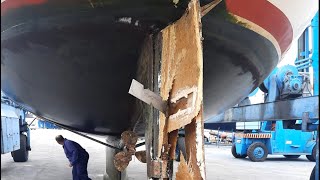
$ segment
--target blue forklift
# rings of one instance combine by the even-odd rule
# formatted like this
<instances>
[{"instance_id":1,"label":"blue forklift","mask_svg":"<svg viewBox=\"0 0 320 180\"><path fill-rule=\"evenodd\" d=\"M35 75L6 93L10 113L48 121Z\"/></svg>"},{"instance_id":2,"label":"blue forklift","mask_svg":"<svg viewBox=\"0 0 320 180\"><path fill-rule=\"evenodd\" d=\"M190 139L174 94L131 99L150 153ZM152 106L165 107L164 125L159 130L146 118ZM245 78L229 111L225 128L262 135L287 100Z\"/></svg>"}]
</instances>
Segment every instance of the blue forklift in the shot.
<instances>
[{"instance_id":1,"label":"blue forklift","mask_svg":"<svg viewBox=\"0 0 320 180\"><path fill-rule=\"evenodd\" d=\"M261 113L255 117L264 117L269 121L262 121L259 128L247 130L245 127L242 133L235 133L233 145L231 150L232 154L235 158L244 158L248 156L251 161L258 162L262 162L267 158L268 154L277 155L283 155L287 158L297 158L301 155L306 155L307 159L314 162L317 160L317 147L316 142L318 135L319 118L308 119L317 113L310 113L306 111L313 112L317 102L311 105L309 103L312 96L317 96L319 87L319 79L318 35L319 31L318 26L318 12L311 23L313 38L312 44L313 48L312 56L310 57L311 52L309 49L309 29L308 27L298 41L298 57L295 62L295 66L289 65L274 69L265 81L259 87L265 94L265 103L260 107L266 107L262 109L257 109L249 112L246 120L251 118L253 113ZM309 68L311 65L313 69L313 95L311 91ZM267 105L273 105L283 100L283 105L277 108ZM284 106L291 106L290 111L284 112L280 110ZM299 116L297 112L304 108L301 119L291 118ZM291 117L285 120L272 118L275 117ZM315 167L310 178L315 178ZM248 106L247 110L251 109Z\"/></svg>"},{"instance_id":2,"label":"blue forklift","mask_svg":"<svg viewBox=\"0 0 320 180\"><path fill-rule=\"evenodd\" d=\"M319 80L319 33L318 16L318 12L313 19L310 26L308 27L298 41L298 57L295 62L295 66L288 65L280 68L276 68L259 87L265 94L265 98L264 103L256 104L251 104L248 97L237 105L210 119L210 123L237 123L247 123L260 122L258 128L242 128L242 132L236 132L233 138L232 154L236 158L244 158L248 156L253 161L264 161L268 154L281 154L288 158L296 158L302 155L306 155L309 160L316 161L315 165L310 175L310 180L319 180ZM309 48L309 29L312 29L312 52Z\"/></svg>"},{"instance_id":3,"label":"blue forklift","mask_svg":"<svg viewBox=\"0 0 320 180\"><path fill-rule=\"evenodd\" d=\"M287 158L298 158L302 155L306 155L307 159L315 163L316 157L316 131L312 132L303 132L301 129L302 121L296 121L296 123L292 125L291 121L265 121L261 123L261 129L258 130L246 131L242 133L237 133L235 136L235 142L234 142L231 150L232 154L235 158L245 158L248 156L251 161L256 162L262 162L267 158L268 154L273 155L283 155Z\"/></svg>"},{"instance_id":4,"label":"blue forklift","mask_svg":"<svg viewBox=\"0 0 320 180\"><path fill-rule=\"evenodd\" d=\"M14 162L26 162L29 157L29 151L31 151L30 140L30 130L26 121L26 111L5 96L1 90L1 154L11 153Z\"/></svg>"},{"instance_id":5,"label":"blue forklift","mask_svg":"<svg viewBox=\"0 0 320 180\"><path fill-rule=\"evenodd\" d=\"M306 155L307 159L314 162L316 161L316 129L318 125L318 119L313 119L309 125L309 129L313 129L313 131L306 131L302 130L302 120L296 119L295 121L291 119L292 120L282 120L262 121L259 128L252 129L241 128L242 132L235 133L234 139L231 151L233 156L236 158L245 158L248 156L251 161L256 162L260 162L265 161L268 155L283 155L287 158L298 158L302 155ZM265 104L281 101L296 99L312 95L308 88L310 85L310 78L302 73L300 75L298 66L286 65L279 68L275 68L273 71L259 88L265 93ZM273 112L278 110L273 108L265 109L263 116L268 116L268 111ZM248 112L252 114L256 112Z\"/></svg>"}]
</instances>

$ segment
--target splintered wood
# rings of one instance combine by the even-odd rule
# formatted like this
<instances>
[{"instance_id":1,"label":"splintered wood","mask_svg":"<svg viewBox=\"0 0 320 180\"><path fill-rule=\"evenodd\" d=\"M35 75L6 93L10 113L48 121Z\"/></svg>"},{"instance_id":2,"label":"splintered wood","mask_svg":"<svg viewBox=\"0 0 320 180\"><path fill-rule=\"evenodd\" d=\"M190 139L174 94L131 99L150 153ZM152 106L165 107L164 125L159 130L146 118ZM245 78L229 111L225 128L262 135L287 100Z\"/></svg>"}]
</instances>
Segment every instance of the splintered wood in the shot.
<instances>
[{"instance_id":1,"label":"splintered wood","mask_svg":"<svg viewBox=\"0 0 320 180\"><path fill-rule=\"evenodd\" d=\"M188 11L175 23L169 26L162 31L162 48L161 87L160 94L164 100L169 101L169 106L180 105L176 102L184 98L188 98L188 103L187 107L181 107L179 111L174 114L169 114L169 117L167 126L168 132L179 128L191 122L191 121L199 112L202 101L203 67L203 63L201 37L201 20L199 3L195 0L194 0L189 3ZM166 119L163 115L162 118Z\"/></svg>"},{"instance_id":2,"label":"splintered wood","mask_svg":"<svg viewBox=\"0 0 320 180\"><path fill-rule=\"evenodd\" d=\"M168 155L171 159L174 158L178 129L186 126L186 142L187 154L186 161L182 160L179 166L176 175L177 180L193 179L196 180L205 179L203 143L203 130L202 109L201 111L203 96L203 59L201 39L201 14L199 2L195 0L191 0L186 13L178 21L164 29L160 34L162 38L161 45L161 75L160 94L164 101L168 102L168 107L167 114L160 113L158 154L164 154L163 148L170 144L170 149ZM167 168L165 162L163 168Z\"/></svg>"},{"instance_id":3,"label":"splintered wood","mask_svg":"<svg viewBox=\"0 0 320 180\"><path fill-rule=\"evenodd\" d=\"M179 180L179 179L182 180L184 179L189 180L193 180L194 178L193 172L192 171L188 164L186 162L181 152L180 157L180 162L178 168L178 170L176 174L176 179Z\"/></svg>"},{"instance_id":4,"label":"splintered wood","mask_svg":"<svg viewBox=\"0 0 320 180\"><path fill-rule=\"evenodd\" d=\"M201 37L201 25L200 6L198 1L192 0L189 4L187 11L177 22L164 29L161 33L162 37L161 61L161 77L160 94L164 101L169 102L169 108L175 109L167 111L175 113L166 115L161 113L160 116L160 122L159 137L166 142L168 138L168 133L172 131L180 128L190 123L199 113L202 102L203 70L203 65ZM159 146L163 145L163 142L159 142Z\"/></svg>"},{"instance_id":5,"label":"splintered wood","mask_svg":"<svg viewBox=\"0 0 320 180\"><path fill-rule=\"evenodd\" d=\"M192 169L194 179L205 179L205 172L204 141L204 124L202 114L202 108L201 110L197 117L189 124L185 126L185 130L186 152L187 156L186 158L188 162L189 167Z\"/></svg>"}]
</instances>

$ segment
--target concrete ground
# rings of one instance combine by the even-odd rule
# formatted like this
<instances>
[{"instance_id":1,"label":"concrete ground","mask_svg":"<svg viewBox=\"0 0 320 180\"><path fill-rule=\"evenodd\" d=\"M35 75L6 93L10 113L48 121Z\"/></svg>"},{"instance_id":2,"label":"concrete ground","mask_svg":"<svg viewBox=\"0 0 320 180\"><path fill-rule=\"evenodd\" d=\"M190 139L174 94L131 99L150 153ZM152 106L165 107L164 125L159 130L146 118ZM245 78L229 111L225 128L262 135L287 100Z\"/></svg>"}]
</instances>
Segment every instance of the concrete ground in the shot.
<instances>
[{"instance_id":1,"label":"concrete ground","mask_svg":"<svg viewBox=\"0 0 320 180\"><path fill-rule=\"evenodd\" d=\"M28 162L22 163L14 163L10 154L1 155L1 180L20 180L24 179L33 180L72 180L71 170L68 166L68 162L64 154L62 147L56 143L54 137L60 133L67 138L76 141L81 145L89 152L90 156L88 167L89 176L94 180L102 180L105 167L105 148L104 146L75 134L64 130L48 130L38 129L31 131L31 141L32 151L30 152ZM314 162L310 162L303 156L294 160L290 160L286 159L282 156L270 156L265 162L257 163L251 162L248 158L244 159L236 159L231 155L230 146L205 145L206 157L206 172L208 180L262 180L273 179L308 180L312 169L315 164ZM141 163L137 160L133 159L128 168L129 180L139 180L146 179L146 165Z\"/></svg>"}]
</instances>

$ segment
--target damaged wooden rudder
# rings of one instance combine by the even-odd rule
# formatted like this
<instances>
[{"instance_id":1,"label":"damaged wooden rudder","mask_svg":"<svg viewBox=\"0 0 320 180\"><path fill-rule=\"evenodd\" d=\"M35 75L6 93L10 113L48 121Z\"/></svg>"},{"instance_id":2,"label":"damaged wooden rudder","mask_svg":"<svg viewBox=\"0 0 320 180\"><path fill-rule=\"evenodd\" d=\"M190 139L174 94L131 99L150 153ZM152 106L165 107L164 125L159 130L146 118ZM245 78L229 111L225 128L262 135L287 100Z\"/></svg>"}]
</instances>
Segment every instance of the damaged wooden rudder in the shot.
<instances>
[{"instance_id":1,"label":"damaged wooden rudder","mask_svg":"<svg viewBox=\"0 0 320 180\"><path fill-rule=\"evenodd\" d=\"M146 143L146 157L148 178L170 179L175 176L177 180L182 179L191 179L198 180L205 179L205 171L204 150L202 109L203 99L203 61L201 23L201 9L198 1L192 0L189 4L185 14L177 21L164 29L156 35L151 35L146 38L145 46L142 49L138 74L144 74L144 76L137 77L137 81L133 80L129 93L136 97L147 104L156 108L147 109L149 107L143 107L146 117L146 131L145 135ZM180 128L185 128L186 150L187 154L186 161L182 160L175 175L173 171L173 163L178 132Z\"/></svg>"},{"instance_id":2,"label":"damaged wooden rudder","mask_svg":"<svg viewBox=\"0 0 320 180\"><path fill-rule=\"evenodd\" d=\"M186 140L187 164L180 163L177 174L181 171L183 171L180 176L172 175L179 179L185 179L189 177L193 179L205 179L204 154L203 143L203 122L201 109L203 101L203 64L201 24L201 15L199 1L191 1L187 11L182 18L172 25L167 27L161 32L162 36L161 67L161 79L160 94L162 98L168 102L169 111L167 115L160 113L159 144L158 150L167 145L171 145L170 152L170 160L174 159L175 147L177 139L177 133L179 128L185 128L186 136ZM165 179L166 174L162 175Z\"/></svg>"}]
</instances>

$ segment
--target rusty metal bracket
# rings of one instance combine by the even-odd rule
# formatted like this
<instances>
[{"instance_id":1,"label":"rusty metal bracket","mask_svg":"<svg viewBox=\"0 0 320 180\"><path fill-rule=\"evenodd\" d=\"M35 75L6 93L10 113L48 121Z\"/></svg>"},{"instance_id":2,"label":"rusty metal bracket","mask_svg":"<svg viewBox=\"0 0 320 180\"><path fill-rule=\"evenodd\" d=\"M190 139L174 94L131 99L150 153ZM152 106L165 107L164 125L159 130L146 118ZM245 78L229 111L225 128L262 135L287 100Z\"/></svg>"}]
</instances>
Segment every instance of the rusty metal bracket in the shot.
<instances>
[{"instance_id":1,"label":"rusty metal bracket","mask_svg":"<svg viewBox=\"0 0 320 180\"><path fill-rule=\"evenodd\" d=\"M161 178L162 176L162 161L154 160L152 162L151 160L150 168L151 166L150 170L151 168L151 177L154 178Z\"/></svg>"},{"instance_id":2,"label":"rusty metal bracket","mask_svg":"<svg viewBox=\"0 0 320 180\"><path fill-rule=\"evenodd\" d=\"M169 174L171 173L168 168L169 164L170 157L169 153L171 146L170 144L164 144L162 147L161 159L162 161L162 170L161 168L162 174L162 178L169 178Z\"/></svg>"},{"instance_id":3,"label":"rusty metal bracket","mask_svg":"<svg viewBox=\"0 0 320 180\"><path fill-rule=\"evenodd\" d=\"M169 157L169 153L168 153L170 149L170 145L164 145L162 149L161 158L156 160L151 160L150 165L149 174L150 172L150 178L154 178L158 179L159 178L166 178L170 177L168 175L167 169ZM145 154L144 152L143 156ZM139 159L138 156L137 158Z\"/></svg>"}]
</instances>

